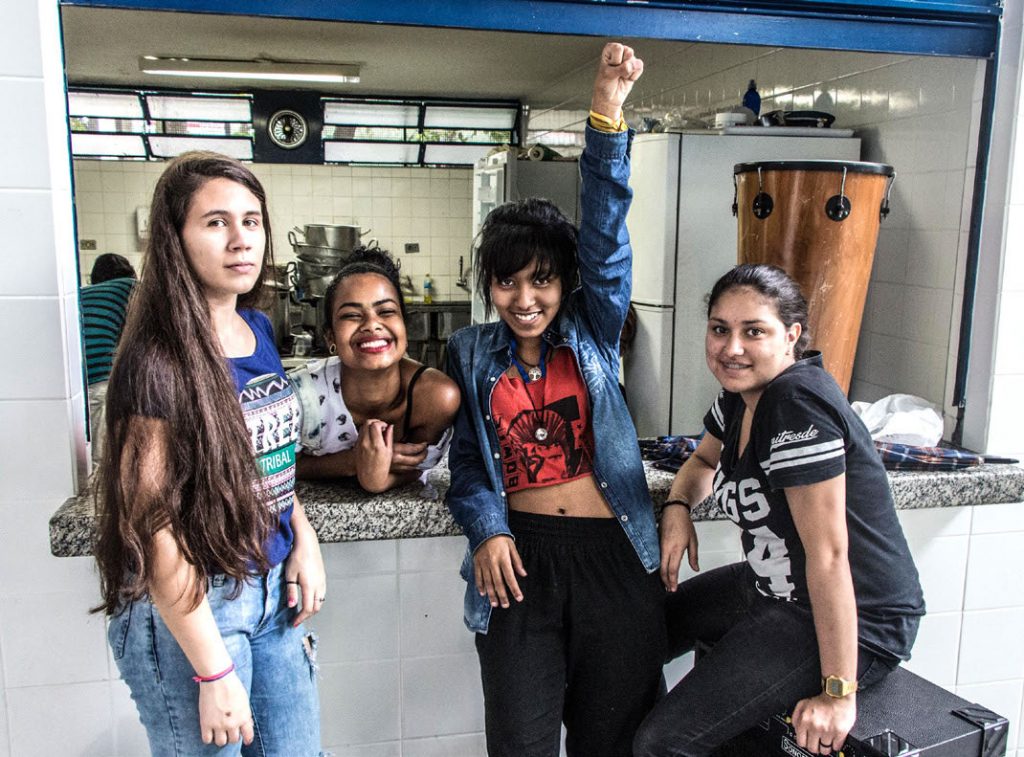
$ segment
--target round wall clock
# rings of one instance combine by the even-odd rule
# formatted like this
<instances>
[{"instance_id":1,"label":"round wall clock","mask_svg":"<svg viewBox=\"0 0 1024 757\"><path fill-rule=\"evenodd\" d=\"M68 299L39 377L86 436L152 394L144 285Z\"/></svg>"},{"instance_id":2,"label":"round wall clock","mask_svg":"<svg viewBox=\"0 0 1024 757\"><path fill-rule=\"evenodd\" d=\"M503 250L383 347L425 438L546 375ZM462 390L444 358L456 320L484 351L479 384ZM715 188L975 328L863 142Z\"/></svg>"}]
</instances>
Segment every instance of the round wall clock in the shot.
<instances>
[{"instance_id":1,"label":"round wall clock","mask_svg":"<svg viewBox=\"0 0 1024 757\"><path fill-rule=\"evenodd\" d=\"M268 135L273 143L284 149L294 149L303 144L306 139L308 132L307 123L304 117L292 110L283 109L270 116L267 127Z\"/></svg>"}]
</instances>

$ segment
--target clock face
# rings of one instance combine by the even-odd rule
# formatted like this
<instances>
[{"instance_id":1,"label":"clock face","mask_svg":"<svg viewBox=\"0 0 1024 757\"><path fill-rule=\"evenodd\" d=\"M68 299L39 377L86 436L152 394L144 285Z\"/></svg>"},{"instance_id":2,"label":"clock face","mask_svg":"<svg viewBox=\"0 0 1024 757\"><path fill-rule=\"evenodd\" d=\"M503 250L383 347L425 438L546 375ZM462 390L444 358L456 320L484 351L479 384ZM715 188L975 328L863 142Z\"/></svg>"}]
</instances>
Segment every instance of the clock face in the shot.
<instances>
[{"instance_id":1,"label":"clock face","mask_svg":"<svg viewBox=\"0 0 1024 757\"><path fill-rule=\"evenodd\" d=\"M293 149L303 144L307 136L307 124L305 119L295 111L289 110L281 110L271 116L268 123L268 135L275 144L285 149Z\"/></svg>"}]
</instances>

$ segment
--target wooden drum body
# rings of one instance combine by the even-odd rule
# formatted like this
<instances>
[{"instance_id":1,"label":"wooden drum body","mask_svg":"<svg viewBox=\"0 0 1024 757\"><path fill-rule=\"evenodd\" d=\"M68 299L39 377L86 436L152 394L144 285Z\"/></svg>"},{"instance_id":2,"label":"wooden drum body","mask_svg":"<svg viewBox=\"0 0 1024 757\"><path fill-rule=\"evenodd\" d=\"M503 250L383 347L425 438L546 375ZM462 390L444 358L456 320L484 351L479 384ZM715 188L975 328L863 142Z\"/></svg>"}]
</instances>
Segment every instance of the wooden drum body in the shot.
<instances>
[{"instance_id":1,"label":"wooden drum body","mask_svg":"<svg viewBox=\"0 0 1024 757\"><path fill-rule=\"evenodd\" d=\"M812 160L747 163L735 165L736 201L734 211L738 217L738 263L769 263L783 268L799 285L809 305L810 347L822 351L825 366L844 390L848 391L881 218L888 214L888 196L895 173L890 165L863 162Z\"/></svg>"}]
</instances>

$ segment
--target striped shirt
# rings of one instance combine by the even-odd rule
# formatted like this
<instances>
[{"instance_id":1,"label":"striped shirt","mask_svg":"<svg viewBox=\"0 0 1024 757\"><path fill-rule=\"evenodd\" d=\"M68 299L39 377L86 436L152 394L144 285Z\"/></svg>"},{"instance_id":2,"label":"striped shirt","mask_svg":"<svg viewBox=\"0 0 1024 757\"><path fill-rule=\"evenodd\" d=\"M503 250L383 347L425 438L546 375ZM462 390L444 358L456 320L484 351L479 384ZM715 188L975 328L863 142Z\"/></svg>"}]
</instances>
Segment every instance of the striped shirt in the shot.
<instances>
[{"instance_id":1,"label":"striped shirt","mask_svg":"<svg viewBox=\"0 0 1024 757\"><path fill-rule=\"evenodd\" d=\"M80 293L80 305L82 316L84 349L88 381L90 385L107 380L111 370L115 352L124 324L129 297L136 283L134 278L120 278L81 288Z\"/></svg>"},{"instance_id":2,"label":"striped shirt","mask_svg":"<svg viewBox=\"0 0 1024 757\"><path fill-rule=\"evenodd\" d=\"M785 489L820 483L844 474L848 553L857 604L859 641L876 653L906 660L924 607L917 573L895 512L888 479L869 434L832 377L823 369L820 354L814 353L792 365L766 386L756 407L746 448L739 454L739 440L745 405L740 395L722 391L704 420L708 433L723 443L720 460L714 476L713 493L719 508L742 529L741 543L758 592L766 596L810 608L806 571L806 552L792 516Z\"/></svg>"}]
</instances>

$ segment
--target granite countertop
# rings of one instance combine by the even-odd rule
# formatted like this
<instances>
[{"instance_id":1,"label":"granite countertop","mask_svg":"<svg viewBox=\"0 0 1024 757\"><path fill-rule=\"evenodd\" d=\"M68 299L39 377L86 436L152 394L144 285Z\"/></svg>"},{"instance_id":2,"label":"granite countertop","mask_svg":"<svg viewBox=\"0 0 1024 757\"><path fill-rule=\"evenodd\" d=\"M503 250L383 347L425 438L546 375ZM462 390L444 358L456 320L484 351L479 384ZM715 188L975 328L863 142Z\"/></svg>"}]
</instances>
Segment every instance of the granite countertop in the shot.
<instances>
[{"instance_id":1,"label":"granite countertop","mask_svg":"<svg viewBox=\"0 0 1024 757\"><path fill-rule=\"evenodd\" d=\"M321 542L334 542L456 535L462 534L442 501L449 484L449 471L443 463L429 473L427 485L417 483L377 495L368 495L352 483L338 482L323 483L302 481L297 484L297 493ZM966 506L1024 501L1024 468L1013 465L985 465L954 472L892 472L888 474L897 509ZM50 520L51 552L58 557L91 555L92 534L95 520L93 502L88 492L66 501ZM645 463L648 483L656 506L661 507L674 476ZM709 499L694 507L694 521L725 519L724 514Z\"/></svg>"}]
</instances>

